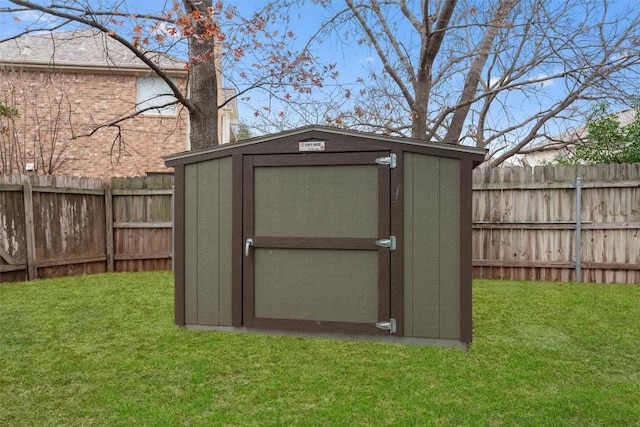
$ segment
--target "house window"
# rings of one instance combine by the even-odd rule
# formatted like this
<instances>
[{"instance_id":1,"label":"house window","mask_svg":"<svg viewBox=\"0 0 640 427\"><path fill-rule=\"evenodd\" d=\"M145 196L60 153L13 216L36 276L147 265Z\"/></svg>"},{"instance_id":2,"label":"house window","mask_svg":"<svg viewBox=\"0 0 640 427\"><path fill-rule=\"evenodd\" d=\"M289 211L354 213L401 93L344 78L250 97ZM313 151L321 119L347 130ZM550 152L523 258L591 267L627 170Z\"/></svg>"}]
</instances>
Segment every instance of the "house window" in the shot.
<instances>
[{"instance_id":1,"label":"house window","mask_svg":"<svg viewBox=\"0 0 640 427\"><path fill-rule=\"evenodd\" d=\"M167 83L161 77L147 76L137 78L137 103L136 110L145 114L151 114L176 115L176 104L166 105L176 101L176 98L172 95L172 91Z\"/></svg>"}]
</instances>

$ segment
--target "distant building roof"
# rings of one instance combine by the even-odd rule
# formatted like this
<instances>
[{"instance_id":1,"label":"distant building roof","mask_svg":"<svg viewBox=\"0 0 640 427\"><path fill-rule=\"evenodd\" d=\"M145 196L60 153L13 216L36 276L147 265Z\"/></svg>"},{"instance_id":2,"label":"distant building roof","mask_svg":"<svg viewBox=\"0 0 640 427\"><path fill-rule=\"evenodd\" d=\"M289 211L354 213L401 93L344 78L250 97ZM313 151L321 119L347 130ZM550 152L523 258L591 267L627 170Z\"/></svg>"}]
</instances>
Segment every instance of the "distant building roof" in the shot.
<instances>
[{"instance_id":1,"label":"distant building roof","mask_svg":"<svg viewBox=\"0 0 640 427\"><path fill-rule=\"evenodd\" d=\"M587 125L580 125L582 126L570 129L556 136L546 139L543 141L530 147L530 148L522 151L526 153L547 150L556 150L563 147L570 146L588 141L588 134ZM613 113L618 121L621 127L624 128L633 122L636 117L636 111L633 107L628 109Z\"/></svg>"},{"instance_id":2,"label":"distant building roof","mask_svg":"<svg viewBox=\"0 0 640 427\"><path fill-rule=\"evenodd\" d=\"M570 129L554 137L548 138L521 151L522 156L521 163L527 165L536 165L551 161L558 155L565 156L571 152L569 150L579 144L585 143L588 139L588 132L587 125L583 125L578 127ZM623 129L635 120L637 114L635 108L630 108L613 113Z\"/></svg>"},{"instance_id":3,"label":"distant building roof","mask_svg":"<svg viewBox=\"0 0 640 427\"><path fill-rule=\"evenodd\" d=\"M37 66L83 68L95 68L129 70L145 70L149 67L130 50L113 38L102 32L90 29L65 32L53 32L16 38L0 43L0 63L28 66ZM147 51L144 56L159 64L166 71L184 71L185 62L162 53Z\"/></svg>"}]
</instances>

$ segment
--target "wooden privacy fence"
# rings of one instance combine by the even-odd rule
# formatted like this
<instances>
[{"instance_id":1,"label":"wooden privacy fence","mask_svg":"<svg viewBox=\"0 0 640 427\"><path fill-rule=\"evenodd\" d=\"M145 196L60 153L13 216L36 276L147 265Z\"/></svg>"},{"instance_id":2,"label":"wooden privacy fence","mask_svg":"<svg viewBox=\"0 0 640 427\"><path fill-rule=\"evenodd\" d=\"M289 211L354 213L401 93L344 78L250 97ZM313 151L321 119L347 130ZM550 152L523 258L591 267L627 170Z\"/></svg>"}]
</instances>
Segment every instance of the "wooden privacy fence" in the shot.
<instances>
[{"instance_id":1,"label":"wooden privacy fence","mask_svg":"<svg viewBox=\"0 0 640 427\"><path fill-rule=\"evenodd\" d=\"M475 170L473 202L473 261L475 278L501 278L515 280L575 281L579 274L581 282L640 283L640 164L567 167L524 167ZM171 270L171 209L172 177L116 178L111 181L82 178L0 175L0 281L14 281L88 273L114 271Z\"/></svg>"},{"instance_id":2,"label":"wooden privacy fence","mask_svg":"<svg viewBox=\"0 0 640 427\"><path fill-rule=\"evenodd\" d=\"M86 178L38 176L0 175L0 281L18 281L98 272L125 271L171 270L172 189L173 178L169 176L138 178L115 178L110 181Z\"/></svg>"},{"instance_id":3,"label":"wooden privacy fence","mask_svg":"<svg viewBox=\"0 0 640 427\"><path fill-rule=\"evenodd\" d=\"M640 164L617 165L520 167L492 169L475 169L474 174L473 215L473 249L474 277L479 278L500 278L518 280L572 281L612 283L640 283Z\"/></svg>"}]
</instances>

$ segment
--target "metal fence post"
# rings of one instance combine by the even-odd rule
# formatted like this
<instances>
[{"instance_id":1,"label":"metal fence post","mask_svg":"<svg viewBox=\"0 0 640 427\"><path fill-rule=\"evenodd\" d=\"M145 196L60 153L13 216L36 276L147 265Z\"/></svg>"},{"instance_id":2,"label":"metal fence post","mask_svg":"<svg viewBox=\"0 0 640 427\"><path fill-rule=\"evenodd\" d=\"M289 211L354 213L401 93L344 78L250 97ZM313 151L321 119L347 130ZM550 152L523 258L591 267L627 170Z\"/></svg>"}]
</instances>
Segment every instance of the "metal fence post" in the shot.
<instances>
[{"instance_id":1,"label":"metal fence post","mask_svg":"<svg viewBox=\"0 0 640 427\"><path fill-rule=\"evenodd\" d=\"M576 180L576 190L575 223L575 282L582 282L582 278L581 265L582 261L581 256L581 250L582 242L581 244L582 231L581 208L581 197L582 181L579 176Z\"/></svg>"}]
</instances>

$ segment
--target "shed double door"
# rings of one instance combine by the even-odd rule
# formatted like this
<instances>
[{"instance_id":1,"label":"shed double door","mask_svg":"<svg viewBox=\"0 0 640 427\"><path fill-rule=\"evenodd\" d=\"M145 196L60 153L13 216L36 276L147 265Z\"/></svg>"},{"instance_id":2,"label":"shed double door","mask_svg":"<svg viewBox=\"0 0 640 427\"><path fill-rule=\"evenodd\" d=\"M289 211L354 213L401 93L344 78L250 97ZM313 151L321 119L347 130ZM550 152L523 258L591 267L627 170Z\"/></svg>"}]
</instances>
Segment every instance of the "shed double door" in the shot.
<instances>
[{"instance_id":1,"label":"shed double door","mask_svg":"<svg viewBox=\"0 0 640 427\"><path fill-rule=\"evenodd\" d=\"M389 156L388 152L359 152L355 153L316 153L245 156L243 168L243 235L244 241L243 272L243 325L249 327L308 332L389 334L393 323L390 317L390 247L386 247L390 243L390 167L379 159Z\"/></svg>"}]
</instances>

